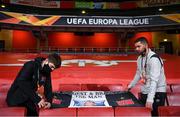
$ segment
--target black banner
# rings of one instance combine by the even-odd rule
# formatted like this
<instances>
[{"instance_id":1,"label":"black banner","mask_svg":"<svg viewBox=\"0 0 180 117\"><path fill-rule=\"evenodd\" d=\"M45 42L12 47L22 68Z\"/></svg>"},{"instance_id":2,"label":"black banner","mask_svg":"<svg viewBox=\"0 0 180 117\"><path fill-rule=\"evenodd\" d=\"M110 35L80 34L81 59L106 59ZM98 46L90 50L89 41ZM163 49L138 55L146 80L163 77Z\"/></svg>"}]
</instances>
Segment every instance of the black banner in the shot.
<instances>
[{"instance_id":1,"label":"black banner","mask_svg":"<svg viewBox=\"0 0 180 117\"><path fill-rule=\"evenodd\" d=\"M180 21L179 20L180 14L163 15L159 16L156 15L152 16L137 16L131 17L133 16L127 17L105 16L59 16L47 15L49 16L40 15L24 14L18 13L6 12L0 11L0 23L15 24L25 25L36 26L55 26L62 27L60 26L67 27L137 27L162 26L179 25Z\"/></svg>"}]
</instances>

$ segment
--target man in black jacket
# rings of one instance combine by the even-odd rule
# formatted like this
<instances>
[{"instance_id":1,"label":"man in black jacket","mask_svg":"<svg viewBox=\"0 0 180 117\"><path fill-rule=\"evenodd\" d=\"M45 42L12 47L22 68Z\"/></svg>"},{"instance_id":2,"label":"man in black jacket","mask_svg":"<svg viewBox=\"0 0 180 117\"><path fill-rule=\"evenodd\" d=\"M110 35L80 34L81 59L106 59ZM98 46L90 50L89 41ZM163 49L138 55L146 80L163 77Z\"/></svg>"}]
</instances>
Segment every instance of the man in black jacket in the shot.
<instances>
[{"instance_id":1,"label":"man in black jacket","mask_svg":"<svg viewBox=\"0 0 180 117\"><path fill-rule=\"evenodd\" d=\"M61 65L61 59L59 55L57 54L51 54L47 57L49 58L43 58L39 57L34 59L34 60L27 62L26 62L18 74L12 85L8 92L6 100L8 105L11 106L23 106L27 108L27 116L38 116L38 109L41 108L50 108L51 106L53 96L52 93L51 74L51 72L55 69L60 67Z\"/></svg>"}]
</instances>

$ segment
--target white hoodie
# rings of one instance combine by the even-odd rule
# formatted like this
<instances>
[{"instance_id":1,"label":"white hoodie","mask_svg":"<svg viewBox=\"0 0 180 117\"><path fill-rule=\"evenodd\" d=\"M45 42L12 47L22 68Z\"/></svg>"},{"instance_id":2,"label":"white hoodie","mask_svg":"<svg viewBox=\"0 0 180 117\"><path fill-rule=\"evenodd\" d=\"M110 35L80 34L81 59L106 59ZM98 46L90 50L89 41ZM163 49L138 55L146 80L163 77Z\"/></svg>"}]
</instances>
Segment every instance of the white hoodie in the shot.
<instances>
[{"instance_id":1,"label":"white hoodie","mask_svg":"<svg viewBox=\"0 0 180 117\"><path fill-rule=\"evenodd\" d=\"M155 54L150 48L147 56L144 57L140 56L138 57L137 62L137 70L133 80L131 82L128 86L128 88L131 88L135 86L138 81L142 78L142 73L145 68L145 64L146 64L145 81L144 85L141 88L141 92L144 94L148 94L147 98L147 102L154 102L155 93L158 92L166 92L166 78L164 72L164 68L161 64L158 58L156 57L152 57L151 59L151 56ZM162 59L161 62L163 63Z\"/></svg>"}]
</instances>

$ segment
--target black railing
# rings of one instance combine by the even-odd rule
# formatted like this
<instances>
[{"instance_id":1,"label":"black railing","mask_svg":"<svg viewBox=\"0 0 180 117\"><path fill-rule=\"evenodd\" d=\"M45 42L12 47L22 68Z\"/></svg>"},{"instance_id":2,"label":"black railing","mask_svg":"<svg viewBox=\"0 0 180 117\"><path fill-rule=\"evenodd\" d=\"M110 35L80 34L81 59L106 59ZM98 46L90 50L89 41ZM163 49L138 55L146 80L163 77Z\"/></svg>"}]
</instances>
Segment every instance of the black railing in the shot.
<instances>
[{"instance_id":1,"label":"black railing","mask_svg":"<svg viewBox=\"0 0 180 117\"><path fill-rule=\"evenodd\" d=\"M113 47L107 48L109 47L104 48L90 47L81 47L73 48L75 47L64 48L50 47L48 48L41 48L37 49L33 48L25 48L27 49L22 48L18 48L4 49L2 51L0 50L2 52L8 52L25 53L50 53L54 52L59 53L76 54L98 54L96 53L101 54L134 54L136 53L134 49L130 48L119 48ZM150 48L154 51L158 53L164 53L164 48Z\"/></svg>"}]
</instances>

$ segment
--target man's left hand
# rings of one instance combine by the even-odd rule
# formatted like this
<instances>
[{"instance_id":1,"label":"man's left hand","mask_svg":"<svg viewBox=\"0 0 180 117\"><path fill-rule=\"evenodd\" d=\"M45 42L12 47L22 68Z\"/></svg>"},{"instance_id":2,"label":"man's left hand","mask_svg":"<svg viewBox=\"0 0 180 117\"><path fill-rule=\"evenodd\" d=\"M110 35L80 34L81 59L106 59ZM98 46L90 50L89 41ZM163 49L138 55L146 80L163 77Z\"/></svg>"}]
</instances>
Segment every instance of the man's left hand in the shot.
<instances>
[{"instance_id":1,"label":"man's left hand","mask_svg":"<svg viewBox=\"0 0 180 117\"><path fill-rule=\"evenodd\" d=\"M152 108L153 103L151 102L146 102L146 103L145 107L150 108L152 111L153 107Z\"/></svg>"},{"instance_id":2,"label":"man's left hand","mask_svg":"<svg viewBox=\"0 0 180 117\"><path fill-rule=\"evenodd\" d=\"M46 109L51 107L51 103L47 102L45 102L44 110L45 109Z\"/></svg>"}]
</instances>

